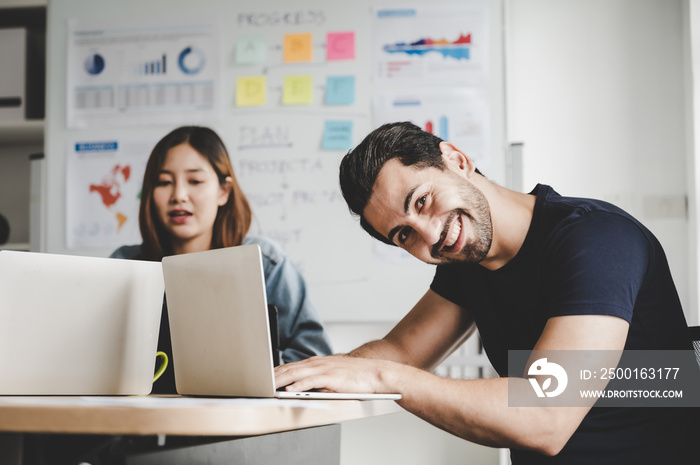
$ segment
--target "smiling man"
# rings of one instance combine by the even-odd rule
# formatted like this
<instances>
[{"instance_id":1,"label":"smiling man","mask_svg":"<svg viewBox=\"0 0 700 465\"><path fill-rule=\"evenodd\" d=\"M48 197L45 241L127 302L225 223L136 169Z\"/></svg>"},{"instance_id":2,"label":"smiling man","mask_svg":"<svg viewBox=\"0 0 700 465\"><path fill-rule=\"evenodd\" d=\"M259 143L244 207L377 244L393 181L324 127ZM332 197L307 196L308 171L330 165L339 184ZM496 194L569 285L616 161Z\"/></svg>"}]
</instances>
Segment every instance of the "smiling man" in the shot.
<instances>
[{"instance_id":1,"label":"smiling man","mask_svg":"<svg viewBox=\"0 0 700 465\"><path fill-rule=\"evenodd\" d=\"M508 350L691 350L685 319L661 245L643 225L622 210L602 201L562 197L549 187L541 184L528 194L511 191L488 181L461 150L409 123L396 123L379 127L343 159L340 169L341 189L351 211L359 216L362 227L376 239L403 248L422 261L436 265L435 277L425 295L388 335L344 355L310 359L276 368L276 382L288 390L328 389L338 391L402 393L401 406L440 428L471 441L495 447L510 447L513 464L548 463L564 464L679 463L687 454L698 409L668 408L610 408L533 406L516 408L508 405ZM501 378L460 380L438 377L430 372L477 329L489 359Z\"/></svg>"}]
</instances>

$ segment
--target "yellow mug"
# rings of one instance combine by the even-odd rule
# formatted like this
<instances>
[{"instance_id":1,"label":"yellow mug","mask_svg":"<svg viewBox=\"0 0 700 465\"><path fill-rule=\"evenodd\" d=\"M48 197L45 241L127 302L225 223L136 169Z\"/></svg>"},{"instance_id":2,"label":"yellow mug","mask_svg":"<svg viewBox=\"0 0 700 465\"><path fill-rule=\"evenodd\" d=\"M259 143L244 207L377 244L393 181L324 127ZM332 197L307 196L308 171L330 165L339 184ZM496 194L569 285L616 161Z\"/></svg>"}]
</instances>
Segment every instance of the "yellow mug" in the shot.
<instances>
[{"instance_id":1,"label":"yellow mug","mask_svg":"<svg viewBox=\"0 0 700 465\"><path fill-rule=\"evenodd\" d=\"M161 358L161 362L159 366L154 375L153 382L157 381L165 371L168 365L168 357L166 353L159 350L156 354L156 359Z\"/></svg>"}]
</instances>

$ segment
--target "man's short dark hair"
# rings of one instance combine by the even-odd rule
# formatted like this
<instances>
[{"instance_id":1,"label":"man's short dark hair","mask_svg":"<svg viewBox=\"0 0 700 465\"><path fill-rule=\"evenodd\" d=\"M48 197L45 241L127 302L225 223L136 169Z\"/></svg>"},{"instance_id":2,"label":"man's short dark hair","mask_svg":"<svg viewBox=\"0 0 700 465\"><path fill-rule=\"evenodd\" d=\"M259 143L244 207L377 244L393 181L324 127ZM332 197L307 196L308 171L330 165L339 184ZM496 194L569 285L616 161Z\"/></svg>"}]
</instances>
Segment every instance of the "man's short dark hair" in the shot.
<instances>
[{"instance_id":1,"label":"man's short dark hair","mask_svg":"<svg viewBox=\"0 0 700 465\"><path fill-rule=\"evenodd\" d=\"M373 131L356 147L343 157L341 162L339 175L341 191L350 210L359 217L361 226L372 236L383 242L394 245L391 241L376 231L364 218L363 213L373 191L380 170L389 159L398 158L403 165L421 168L433 167L444 170L445 166L439 145L443 140L409 122L398 122L383 125Z\"/></svg>"}]
</instances>

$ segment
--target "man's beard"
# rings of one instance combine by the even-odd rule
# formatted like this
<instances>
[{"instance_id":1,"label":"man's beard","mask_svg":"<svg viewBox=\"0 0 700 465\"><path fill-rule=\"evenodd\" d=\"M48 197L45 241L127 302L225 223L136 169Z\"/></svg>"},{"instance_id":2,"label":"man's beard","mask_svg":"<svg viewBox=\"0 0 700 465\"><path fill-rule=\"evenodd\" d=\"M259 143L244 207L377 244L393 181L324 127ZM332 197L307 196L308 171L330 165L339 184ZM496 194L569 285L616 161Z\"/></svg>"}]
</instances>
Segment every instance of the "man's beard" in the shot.
<instances>
[{"instance_id":1,"label":"man's beard","mask_svg":"<svg viewBox=\"0 0 700 465\"><path fill-rule=\"evenodd\" d=\"M443 263L479 263L486 258L491 247L493 234L489 203L483 193L467 181L460 191L462 200L466 207L453 210L449 215L447 219L439 241L431 250L431 256ZM457 256L443 256L438 250L445 241L450 226L458 215L466 216L473 227L476 236L474 241L466 243ZM463 224L462 229L468 226Z\"/></svg>"}]
</instances>

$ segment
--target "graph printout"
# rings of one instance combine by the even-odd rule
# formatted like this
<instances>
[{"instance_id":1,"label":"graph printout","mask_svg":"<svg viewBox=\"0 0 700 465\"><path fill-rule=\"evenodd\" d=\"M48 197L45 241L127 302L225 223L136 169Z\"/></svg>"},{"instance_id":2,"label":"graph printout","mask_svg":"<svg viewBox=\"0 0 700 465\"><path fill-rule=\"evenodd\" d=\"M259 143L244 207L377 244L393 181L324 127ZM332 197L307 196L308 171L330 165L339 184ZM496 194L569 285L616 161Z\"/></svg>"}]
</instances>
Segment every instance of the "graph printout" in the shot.
<instances>
[{"instance_id":1,"label":"graph printout","mask_svg":"<svg viewBox=\"0 0 700 465\"><path fill-rule=\"evenodd\" d=\"M375 126L396 121L409 121L444 140L452 143L471 158L482 172L488 173L491 161L489 143L491 133L489 123L491 119L487 95L481 89L459 88L431 89L412 88L403 90L384 90L375 92L373 105Z\"/></svg>"},{"instance_id":2,"label":"graph printout","mask_svg":"<svg viewBox=\"0 0 700 465\"><path fill-rule=\"evenodd\" d=\"M488 6L486 2L463 2L453 5L444 5L409 7L378 8L374 10L373 25L375 84L382 85L407 84L433 86L437 84L466 85L484 85L488 77Z\"/></svg>"},{"instance_id":3,"label":"graph printout","mask_svg":"<svg viewBox=\"0 0 700 465\"><path fill-rule=\"evenodd\" d=\"M215 19L160 20L132 18L121 20L109 19L78 19L69 21L68 30L67 92L67 120L69 129L118 124L174 124L183 122L210 121L218 119L220 112L219 30Z\"/></svg>"}]
</instances>

